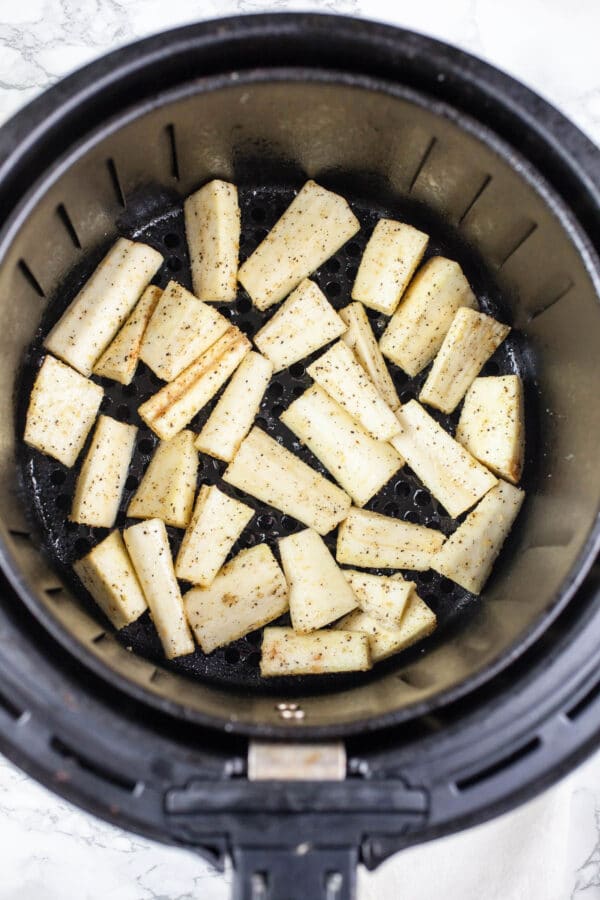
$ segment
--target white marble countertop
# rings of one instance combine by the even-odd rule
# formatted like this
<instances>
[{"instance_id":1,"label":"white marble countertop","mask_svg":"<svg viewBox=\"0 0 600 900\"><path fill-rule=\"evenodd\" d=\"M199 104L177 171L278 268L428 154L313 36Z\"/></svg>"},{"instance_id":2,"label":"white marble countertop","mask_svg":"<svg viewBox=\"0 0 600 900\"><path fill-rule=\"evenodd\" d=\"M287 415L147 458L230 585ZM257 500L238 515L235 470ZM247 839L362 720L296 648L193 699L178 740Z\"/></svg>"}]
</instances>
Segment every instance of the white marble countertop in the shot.
<instances>
[{"instance_id":1,"label":"white marble countertop","mask_svg":"<svg viewBox=\"0 0 600 900\"><path fill-rule=\"evenodd\" d=\"M0 122L62 75L115 47L167 27L235 13L312 9L358 15L407 27L444 39L478 55L514 75L555 104L600 144L600 71L597 48L600 31L600 3L596 0L429 0L401 4L396 0L325 0L297 3L290 0L17 0L0 0ZM359 900L430 900L441 895L447 900L600 900L600 752L561 783L518 810L485 825L399 854L373 874L361 873ZM48 792L0 757L0 841L2 865L0 900L226 900L229 879L218 875L194 855L129 835L81 812Z\"/></svg>"}]
</instances>

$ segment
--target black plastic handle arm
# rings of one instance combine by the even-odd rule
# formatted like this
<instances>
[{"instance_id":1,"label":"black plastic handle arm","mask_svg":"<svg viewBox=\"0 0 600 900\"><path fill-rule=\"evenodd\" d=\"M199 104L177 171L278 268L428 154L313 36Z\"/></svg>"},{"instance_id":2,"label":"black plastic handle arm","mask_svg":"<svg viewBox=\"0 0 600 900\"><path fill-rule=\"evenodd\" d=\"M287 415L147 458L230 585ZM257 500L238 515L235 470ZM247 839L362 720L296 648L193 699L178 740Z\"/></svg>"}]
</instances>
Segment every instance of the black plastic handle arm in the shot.
<instances>
[{"instance_id":1,"label":"black plastic handle arm","mask_svg":"<svg viewBox=\"0 0 600 900\"><path fill-rule=\"evenodd\" d=\"M232 856L234 868L233 900L356 900L356 872L358 861L358 848L348 847L314 848L305 843L294 848L274 849L263 849L252 847L242 847L235 849Z\"/></svg>"}]
</instances>

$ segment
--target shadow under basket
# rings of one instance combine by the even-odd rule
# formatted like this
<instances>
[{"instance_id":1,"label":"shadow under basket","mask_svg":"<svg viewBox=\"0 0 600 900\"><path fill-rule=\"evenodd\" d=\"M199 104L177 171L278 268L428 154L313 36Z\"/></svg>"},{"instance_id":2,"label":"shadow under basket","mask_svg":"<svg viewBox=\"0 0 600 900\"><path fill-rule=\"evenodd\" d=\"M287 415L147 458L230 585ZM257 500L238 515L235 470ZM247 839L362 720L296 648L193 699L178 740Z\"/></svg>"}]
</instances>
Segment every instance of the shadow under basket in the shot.
<instances>
[{"instance_id":1,"label":"shadow under basket","mask_svg":"<svg viewBox=\"0 0 600 900\"><path fill-rule=\"evenodd\" d=\"M342 873L341 890L322 897L351 896L355 862L373 866L400 847L477 821L537 790L594 745L600 725L599 606L595 569L600 489L600 313L598 301L599 167L597 150L552 108L505 76L464 54L410 33L337 17L284 15L234 19L176 30L117 52L61 82L0 130L0 202L6 215L0 238L0 491L4 588L0 604L0 733L4 751L53 788L111 821L166 841L194 846L220 866L228 852L244 876L270 870L263 895L240 878L237 897L288 897L277 885L299 866L290 848L312 841L311 878L302 896L333 890L323 873ZM308 177L345 195L362 223L361 232L313 276L337 309L347 304L358 261L375 221L383 215L409 222L432 235L428 252L459 260L484 309L512 326L511 334L484 374L516 372L525 385L527 444L523 510L480 599L431 572L417 575L418 591L438 615L440 627L432 638L364 675L264 681L257 669L260 637L254 634L207 657L200 653L166 664L147 616L117 636L70 573L73 562L99 538L91 529L66 523L76 473L24 447L21 438L28 393L40 362L42 337L119 234L146 241L165 255L156 283L191 282L181 210L184 197L215 176L240 186L243 259L251 253ZM246 777L247 738L344 742L349 776L338 784L284 783L270 793ZM158 385L142 365L131 387L104 381L106 413L141 426L122 509L142 476L156 439L137 417L137 407ZM405 467L368 508L451 531L451 520ZM318 468L318 463L278 421L278 415L311 381L299 364L274 377L259 414L262 426ZM299 529L297 522L249 499L258 514L235 549ZM242 290L236 302L218 307L252 337L263 320ZM423 377L412 379L391 367L402 400L417 396ZM200 479L218 484L225 465L205 458ZM282 820L286 828L262 835L260 822ZM385 320L374 314L371 325L380 334ZM452 430L457 416L438 418ZM170 531L174 548L182 533Z\"/></svg>"}]
</instances>

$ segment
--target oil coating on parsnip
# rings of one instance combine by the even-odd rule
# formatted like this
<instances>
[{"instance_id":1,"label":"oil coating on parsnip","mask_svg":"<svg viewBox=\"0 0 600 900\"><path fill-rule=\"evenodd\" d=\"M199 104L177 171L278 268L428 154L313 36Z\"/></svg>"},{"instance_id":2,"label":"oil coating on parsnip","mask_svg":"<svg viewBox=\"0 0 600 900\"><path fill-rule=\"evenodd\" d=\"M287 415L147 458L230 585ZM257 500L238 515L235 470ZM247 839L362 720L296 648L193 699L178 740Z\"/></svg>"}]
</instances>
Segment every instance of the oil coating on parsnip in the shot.
<instances>
[{"instance_id":1,"label":"oil coating on parsnip","mask_svg":"<svg viewBox=\"0 0 600 900\"><path fill-rule=\"evenodd\" d=\"M239 450L223 475L223 480L280 511L294 517L323 536L328 533L347 516L352 501L349 496L260 429L255 426L241 444Z\"/></svg>"},{"instance_id":2,"label":"oil coating on parsnip","mask_svg":"<svg viewBox=\"0 0 600 900\"><path fill-rule=\"evenodd\" d=\"M274 620L288 609L288 590L284 576L270 548L263 543L242 551L224 567L208 587L195 587L186 593L184 600L188 620L203 651L208 654L218 647L228 644Z\"/></svg>"},{"instance_id":3,"label":"oil coating on parsnip","mask_svg":"<svg viewBox=\"0 0 600 900\"><path fill-rule=\"evenodd\" d=\"M439 552L432 558L431 567L472 593L480 593L491 572L492 567L520 509L525 496L522 490L504 481L500 481L485 496L446 542Z\"/></svg>"},{"instance_id":4,"label":"oil coating on parsnip","mask_svg":"<svg viewBox=\"0 0 600 900\"><path fill-rule=\"evenodd\" d=\"M429 239L428 235L407 224L384 218L377 222L363 254L352 290L352 299L387 315L394 313L406 288L422 258Z\"/></svg>"},{"instance_id":5,"label":"oil coating on parsnip","mask_svg":"<svg viewBox=\"0 0 600 900\"><path fill-rule=\"evenodd\" d=\"M204 301L235 301L237 290L237 277L241 223L237 189L235 185L215 178L186 199L184 209L186 235L189 251L194 293Z\"/></svg>"},{"instance_id":6,"label":"oil coating on parsnip","mask_svg":"<svg viewBox=\"0 0 600 900\"><path fill-rule=\"evenodd\" d=\"M146 600L119 530L113 532L96 546L84 557L75 563L73 567L75 572L98 605L117 630L137 620L147 609Z\"/></svg>"},{"instance_id":7,"label":"oil coating on parsnip","mask_svg":"<svg viewBox=\"0 0 600 900\"><path fill-rule=\"evenodd\" d=\"M254 510L246 504L223 493L217 486L204 484L200 488L192 517L181 544L175 567L177 577L200 586L208 586L214 579L234 544L254 514Z\"/></svg>"},{"instance_id":8,"label":"oil coating on parsnip","mask_svg":"<svg viewBox=\"0 0 600 900\"><path fill-rule=\"evenodd\" d=\"M382 488L403 464L403 459L388 443L375 440L316 383L290 405L280 417L281 421L309 448L358 506L362 506Z\"/></svg>"},{"instance_id":9,"label":"oil coating on parsnip","mask_svg":"<svg viewBox=\"0 0 600 900\"><path fill-rule=\"evenodd\" d=\"M521 379L516 375L477 378L467 392L456 431L456 439L475 457L499 477L516 484L520 479L523 467L525 439L523 388Z\"/></svg>"},{"instance_id":10,"label":"oil coating on parsnip","mask_svg":"<svg viewBox=\"0 0 600 900\"><path fill-rule=\"evenodd\" d=\"M393 412L387 405L379 392L350 349L344 341L338 341L307 368L307 373L335 401L373 438L382 441L389 440L399 429L398 422Z\"/></svg>"},{"instance_id":11,"label":"oil coating on parsnip","mask_svg":"<svg viewBox=\"0 0 600 900\"><path fill-rule=\"evenodd\" d=\"M392 379L372 329L366 311L361 303L354 302L339 311L339 315L346 325L347 329L342 338L355 355L359 363L371 379L387 405L394 411L401 405Z\"/></svg>"},{"instance_id":12,"label":"oil coating on parsnip","mask_svg":"<svg viewBox=\"0 0 600 900\"><path fill-rule=\"evenodd\" d=\"M170 659L194 652L194 642L186 618L179 586L174 571L169 543L165 525L161 520L151 518L126 529L123 534L124 541L143 592L166 656Z\"/></svg>"},{"instance_id":13,"label":"oil coating on parsnip","mask_svg":"<svg viewBox=\"0 0 600 900\"><path fill-rule=\"evenodd\" d=\"M129 385L133 379L137 367L142 341L147 325L162 294L162 289L154 285L148 285L129 317L116 336L95 365L93 370L94 374L116 381L124 385Z\"/></svg>"},{"instance_id":14,"label":"oil coating on parsnip","mask_svg":"<svg viewBox=\"0 0 600 900\"><path fill-rule=\"evenodd\" d=\"M458 263L442 257L434 257L427 261L415 275L381 338L379 345L383 355L403 369L409 376L414 377L431 362L440 348L457 310L464 306L477 308L477 301Z\"/></svg>"},{"instance_id":15,"label":"oil coating on parsnip","mask_svg":"<svg viewBox=\"0 0 600 900\"><path fill-rule=\"evenodd\" d=\"M419 396L419 400L448 414L456 408L482 367L509 333L510 328L491 317L468 308L461 308L457 312L441 346Z\"/></svg>"},{"instance_id":16,"label":"oil coating on parsnip","mask_svg":"<svg viewBox=\"0 0 600 900\"><path fill-rule=\"evenodd\" d=\"M185 427L204 406L208 403L238 366L251 347L250 341L237 327L232 326L213 344L172 382L162 388L138 408L138 413L150 428L163 440L169 440Z\"/></svg>"},{"instance_id":17,"label":"oil coating on parsnip","mask_svg":"<svg viewBox=\"0 0 600 900\"><path fill-rule=\"evenodd\" d=\"M160 519L169 525L180 528L186 528L191 517L196 487L198 464L198 455L194 445L194 435L191 431L185 430L169 441L160 441L139 485L128 506L127 515L133 518Z\"/></svg>"},{"instance_id":18,"label":"oil coating on parsnip","mask_svg":"<svg viewBox=\"0 0 600 900\"><path fill-rule=\"evenodd\" d=\"M405 649L428 636L435 630L437 623L436 616L414 590L410 597L399 627L395 629L386 628L372 616L361 610L354 611L332 626L345 632L361 633L368 638L372 658L374 663L385 659Z\"/></svg>"},{"instance_id":19,"label":"oil coating on parsnip","mask_svg":"<svg viewBox=\"0 0 600 900\"><path fill-rule=\"evenodd\" d=\"M109 345L135 305L146 287L163 262L162 254L145 244L120 237L44 340L44 346L52 353L87 377L92 373L94 365Z\"/></svg>"},{"instance_id":20,"label":"oil coating on parsnip","mask_svg":"<svg viewBox=\"0 0 600 900\"><path fill-rule=\"evenodd\" d=\"M160 378L168 382L173 380L227 331L230 326L228 319L212 307L199 299L175 281L170 281L161 296L145 331L140 350L140 359Z\"/></svg>"},{"instance_id":21,"label":"oil coating on parsnip","mask_svg":"<svg viewBox=\"0 0 600 900\"><path fill-rule=\"evenodd\" d=\"M416 588L416 584L403 578L378 575L351 569L344 569L344 574L352 588L360 608L384 627L393 629L399 627L407 607L411 595Z\"/></svg>"},{"instance_id":22,"label":"oil coating on parsnip","mask_svg":"<svg viewBox=\"0 0 600 900\"><path fill-rule=\"evenodd\" d=\"M23 439L27 444L56 459L68 467L73 466L82 448L95 419L103 397L103 389L68 366L50 356L46 356L38 373L30 396Z\"/></svg>"},{"instance_id":23,"label":"oil coating on parsnip","mask_svg":"<svg viewBox=\"0 0 600 900\"><path fill-rule=\"evenodd\" d=\"M429 568L432 555L439 550L445 539L443 534L437 530L390 517L371 511L353 508L339 528L337 541L336 556L337 562L369 568L400 568L423 571Z\"/></svg>"},{"instance_id":24,"label":"oil coating on parsnip","mask_svg":"<svg viewBox=\"0 0 600 900\"><path fill-rule=\"evenodd\" d=\"M289 603L292 626L297 633L308 633L331 623L357 606L357 600L350 585L320 536L312 528L281 538L278 543L281 561L289 589Z\"/></svg>"},{"instance_id":25,"label":"oil coating on parsnip","mask_svg":"<svg viewBox=\"0 0 600 900\"><path fill-rule=\"evenodd\" d=\"M92 526L109 528L113 526L117 515L137 435L137 428L106 416L100 415L92 439L78 476L70 516L71 521Z\"/></svg>"},{"instance_id":26,"label":"oil coating on parsnip","mask_svg":"<svg viewBox=\"0 0 600 900\"><path fill-rule=\"evenodd\" d=\"M270 627L264 630L261 652L260 670L262 677L271 677L289 675L322 674L340 672L365 671L371 668L372 664L368 637L357 632L333 630L322 630L308 634L297 634L292 628Z\"/></svg>"},{"instance_id":27,"label":"oil coating on parsnip","mask_svg":"<svg viewBox=\"0 0 600 900\"><path fill-rule=\"evenodd\" d=\"M228 384L198 436L195 445L197 449L226 462L230 462L250 429L258 411L273 370L272 363L258 353L251 350L243 360Z\"/></svg>"},{"instance_id":28,"label":"oil coating on parsnip","mask_svg":"<svg viewBox=\"0 0 600 900\"><path fill-rule=\"evenodd\" d=\"M494 475L478 462L415 401L411 400L396 412L402 430L391 439L391 443L404 457L409 465L433 495L446 509L451 516L455 518L473 506L497 481Z\"/></svg>"},{"instance_id":29,"label":"oil coating on parsnip","mask_svg":"<svg viewBox=\"0 0 600 900\"><path fill-rule=\"evenodd\" d=\"M330 257L360 229L360 224L344 198L308 180L267 236L239 269L238 279L245 288L258 309L263 310L280 301Z\"/></svg>"},{"instance_id":30,"label":"oil coating on parsnip","mask_svg":"<svg viewBox=\"0 0 600 900\"><path fill-rule=\"evenodd\" d=\"M263 355L270 359L276 373L311 354L343 334L347 326L337 314L319 287L312 281L305 279L287 299L272 317L255 335L254 342Z\"/></svg>"}]
</instances>

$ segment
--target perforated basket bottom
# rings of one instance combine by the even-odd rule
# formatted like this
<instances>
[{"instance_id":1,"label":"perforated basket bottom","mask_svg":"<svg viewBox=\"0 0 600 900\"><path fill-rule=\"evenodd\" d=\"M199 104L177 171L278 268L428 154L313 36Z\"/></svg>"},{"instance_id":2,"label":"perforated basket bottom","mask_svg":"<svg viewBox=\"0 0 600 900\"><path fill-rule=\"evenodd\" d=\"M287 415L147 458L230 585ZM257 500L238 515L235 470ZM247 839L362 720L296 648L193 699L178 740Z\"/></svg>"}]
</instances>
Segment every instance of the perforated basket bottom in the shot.
<instances>
[{"instance_id":1,"label":"perforated basket bottom","mask_svg":"<svg viewBox=\"0 0 600 900\"><path fill-rule=\"evenodd\" d=\"M351 686L358 679L371 679L427 651L428 642L449 639L456 627L466 627L480 600L432 571L406 574L417 582L419 594L438 616L439 628L432 638L359 676L326 676L262 680L259 671L261 630L207 656L198 649L194 654L169 662L164 660L159 641L148 613L119 633L118 639L134 652L185 675L233 688L265 692L319 692ZM37 528L42 548L85 607L101 620L101 613L71 571L72 563L109 533L67 521L79 465L69 469L24 445L21 439L27 400L43 355L41 341L109 247L104 246L85 256L51 301L39 331L25 358L17 394L20 457L24 500ZM455 230L445 228L425 210L395 202L391 208L369 204L345 192L362 224L361 232L320 268L313 277L336 309L350 303L350 293L360 257L376 221L382 214L410 222L432 235L426 257L441 254L459 260L476 292L483 310L506 321L506 313L491 276ZM191 283L181 203L161 191L149 191L128 204L117 226L122 235L146 241L165 255L165 262L154 280L163 288L172 277L191 289ZM105 379L96 379L106 390L101 411L140 429L116 525L119 529L135 523L124 514L158 440L139 418L136 408L163 384L141 363L133 383L126 387ZM455 523L406 466L365 507L384 514L441 529L446 535L455 529ZM311 384L304 368L324 350L272 377L256 423L316 469L328 475L319 462L278 420L282 411ZM304 528L302 524L220 481L226 464L202 455L199 468L199 483L214 483L248 503L257 513L232 550L231 557L242 549L266 540L277 555L277 538ZM294 191L290 186L240 187L242 219L241 259L247 258L294 197ZM520 335L511 334L485 367L483 374L523 374L525 354ZM235 302L217 308L251 337L274 311L258 312L241 289ZM427 373L411 379L396 367L389 367L402 402L417 396ZM219 396L190 423L193 431L199 431ZM376 336L383 332L388 318L368 311ZM452 434L459 415L446 416L430 411ZM168 528L172 549L175 555L184 532ZM335 532L325 539L331 550L335 548ZM503 553L504 562L510 553L510 541ZM290 624L286 615L277 624Z\"/></svg>"}]
</instances>

